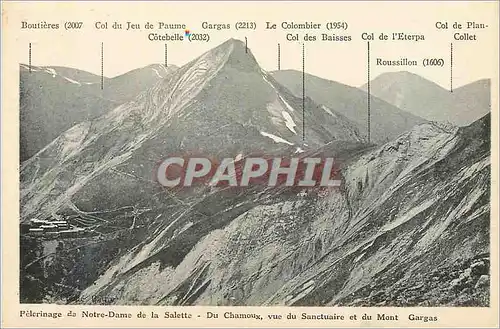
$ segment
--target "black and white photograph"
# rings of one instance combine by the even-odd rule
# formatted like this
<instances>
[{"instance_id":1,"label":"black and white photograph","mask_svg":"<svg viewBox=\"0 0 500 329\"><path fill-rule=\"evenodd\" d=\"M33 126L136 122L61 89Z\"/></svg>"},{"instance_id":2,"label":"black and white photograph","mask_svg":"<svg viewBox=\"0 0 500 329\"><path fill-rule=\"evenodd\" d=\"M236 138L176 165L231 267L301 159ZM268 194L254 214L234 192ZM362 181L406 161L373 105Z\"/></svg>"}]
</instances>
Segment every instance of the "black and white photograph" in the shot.
<instances>
[{"instance_id":1,"label":"black and white photograph","mask_svg":"<svg viewBox=\"0 0 500 329\"><path fill-rule=\"evenodd\" d=\"M1 171L2 301L0 327L171 328L459 328L498 328L499 210L499 139L498 1L235 1L157 1L58 1L2 1L2 54Z\"/></svg>"},{"instance_id":2,"label":"black and white photograph","mask_svg":"<svg viewBox=\"0 0 500 329\"><path fill-rule=\"evenodd\" d=\"M182 66L153 64L101 81L101 77L77 68L20 64L20 298L23 303L154 305L258 306L263 305L331 306L489 306L490 277L490 80L486 77L449 91L418 75L405 71L382 73L363 86L354 87L295 70L264 71L243 40L230 39ZM336 187L257 184L237 187L206 183L171 187L160 184L155 174L160 161L176 153L188 157L232 158L236 163L255 157L255 152L269 157L334 157L340 179ZM303 98L303 85L308 89Z\"/></svg>"}]
</instances>

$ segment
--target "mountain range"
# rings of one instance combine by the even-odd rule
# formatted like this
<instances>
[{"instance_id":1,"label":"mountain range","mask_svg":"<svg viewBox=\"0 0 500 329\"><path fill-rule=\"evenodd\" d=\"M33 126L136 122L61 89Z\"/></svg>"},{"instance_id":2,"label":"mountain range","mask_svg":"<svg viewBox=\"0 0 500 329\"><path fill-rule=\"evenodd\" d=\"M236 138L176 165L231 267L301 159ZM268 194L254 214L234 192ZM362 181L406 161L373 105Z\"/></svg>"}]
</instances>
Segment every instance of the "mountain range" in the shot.
<instances>
[{"instance_id":1,"label":"mountain range","mask_svg":"<svg viewBox=\"0 0 500 329\"><path fill-rule=\"evenodd\" d=\"M490 90L491 88L489 79L482 79L452 90L454 91L447 90L433 82L415 74L403 71L399 72L384 73L371 81L370 88L371 94L407 112L431 121L446 121L459 126L466 126L479 119L491 111L490 98ZM367 91L367 83L360 88Z\"/></svg>"},{"instance_id":2,"label":"mountain range","mask_svg":"<svg viewBox=\"0 0 500 329\"><path fill-rule=\"evenodd\" d=\"M357 88L349 86L336 82L320 78L306 73L305 78L305 87L307 96L317 103L322 105L344 116L349 119L366 139L368 135L368 96L366 92ZM372 95L370 101L370 127L371 140L375 143L381 143L389 141L418 124L426 122L426 120L410 113L401 110L395 106ZM274 78L298 97L301 97L302 91L302 72L294 70L279 70L271 73Z\"/></svg>"},{"instance_id":3,"label":"mountain range","mask_svg":"<svg viewBox=\"0 0 500 329\"><path fill-rule=\"evenodd\" d=\"M142 91L151 87L157 82L177 68L170 65L167 69L162 65L152 65L129 72L113 78L103 78L104 87L101 91L101 77L81 70L64 67L43 67L20 64L20 161L26 160L35 154L69 128L85 120L89 120L99 117L111 109L135 97Z\"/></svg>"},{"instance_id":4,"label":"mountain range","mask_svg":"<svg viewBox=\"0 0 500 329\"><path fill-rule=\"evenodd\" d=\"M37 221L58 222L67 221L78 235L64 238L21 234L21 302L38 303L173 305L300 305L489 306L490 114L465 127L424 120L375 97L371 100L374 110L373 136L377 143L368 142L362 123L353 113L365 113L366 92L310 76L306 80L309 98L302 100L293 86L294 72L264 72L243 42L231 39L167 75L138 95L95 118L86 118L65 131L21 165L20 180L21 227ZM188 189L167 189L153 179L158 162L173 154L242 158L257 154L286 157L331 156L338 160L344 184L336 189L314 188L298 191L292 187L254 186L233 190L206 184ZM334 86L338 90L327 98L327 88ZM384 114L393 121L391 125L382 120Z\"/></svg>"}]
</instances>

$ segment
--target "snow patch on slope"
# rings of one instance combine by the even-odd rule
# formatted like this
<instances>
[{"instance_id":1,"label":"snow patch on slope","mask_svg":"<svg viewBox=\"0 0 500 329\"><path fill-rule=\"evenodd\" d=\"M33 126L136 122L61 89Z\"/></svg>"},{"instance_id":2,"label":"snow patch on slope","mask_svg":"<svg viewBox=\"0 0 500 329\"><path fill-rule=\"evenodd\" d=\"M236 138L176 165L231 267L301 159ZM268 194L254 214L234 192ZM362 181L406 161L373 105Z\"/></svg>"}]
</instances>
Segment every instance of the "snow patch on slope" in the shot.
<instances>
[{"instance_id":1,"label":"snow patch on slope","mask_svg":"<svg viewBox=\"0 0 500 329\"><path fill-rule=\"evenodd\" d=\"M290 145L294 145L294 144L282 138L272 134L265 132L260 132L262 136L268 137L274 140L275 142L280 143L284 143Z\"/></svg>"},{"instance_id":2,"label":"snow patch on slope","mask_svg":"<svg viewBox=\"0 0 500 329\"><path fill-rule=\"evenodd\" d=\"M288 102L287 102L279 95L280 100L285 104L287 109L291 112L294 112L294 109L292 108Z\"/></svg>"},{"instance_id":3,"label":"snow patch on slope","mask_svg":"<svg viewBox=\"0 0 500 329\"><path fill-rule=\"evenodd\" d=\"M31 66L31 71L34 72L40 71L38 67L34 66ZM27 70L30 70L30 66L29 65L21 64L20 65L21 67Z\"/></svg>"},{"instance_id":4,"label":"snow patch on slope","mask_svg":"<svg viewBox=\"0 0 500 329\"><path fill-rule=\"evenodd\" d=\"M158 71L159 70L157 70L154 68L152 68L152 69L159 78L163 78L164 77L160 75Z\"/></svg>"},{"instance_id":5,"label":"snow patch on slope","mask_svg":"<svg viewBox=\"0 0 500 329\"><path fill-rule=\"evenodd\" d=\"M53 76L51 77L56 77L57 73L54 69L50 68L45 68L45 71L50 74Z\"/></svg>"},{"instance_id":6,"label":"snow patch on slope","mask_svg":"<svg viewBox=\"0 0 500 329\"><path fill-rule=\"evenodd\" d=\"M65 79L70 82L74 84L81 85L81 83L72 79L71 79L67 77L62 77Z\"/></svg>"},{"instance_id":7,"label":"snow patch on slope","mask_svg":"<svg viewBox=\"0 0 500 329\"><path fill-rule=\"evenodd\" d=\"M337 117L329 108L323 105L322 108L322 109L332 116L335 117Z\"/></svg>"},{"instance_id":8,"label":"snow patch on slope","mask_svg":"<svg viewBox=\"0 0 500 329\"><path fill-rule=\"evenodd\" d=\"M266 83L267 82L273 89L277 90L276 89L273 84L269 81L267 77L267 73L263 70L261 70L262 76Z\"/></svg>"},{"instance_id":9,"label":"snow patch on slope","mask_svg":"<svg viewBox=\"0 0 500 329\"><path fill-rule=\"evenodd\" d=\"M282 111L282 115L285 120L285 124L287 128L295 134L297 134L297 133L294 128L296 125L291 116L288 112L284 111Z\"/></svg>"}]
</instances>

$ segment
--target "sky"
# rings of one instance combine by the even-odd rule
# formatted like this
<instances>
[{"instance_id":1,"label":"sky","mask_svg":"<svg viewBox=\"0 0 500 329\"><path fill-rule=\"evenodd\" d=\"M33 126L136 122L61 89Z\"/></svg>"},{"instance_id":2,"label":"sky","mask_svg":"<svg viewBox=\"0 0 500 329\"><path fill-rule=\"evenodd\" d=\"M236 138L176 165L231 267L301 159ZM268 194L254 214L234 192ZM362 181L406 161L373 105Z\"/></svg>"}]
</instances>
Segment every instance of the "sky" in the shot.
<instances>
[{"instance_id":1,"label":"sky","mask_svg":"<svg viewBox=\"0 0 500 329\"><path fill-rule=\"evenodd\" d=\"M320 37L322 33L351 36L351 42L305 41L305 69L308 73L354 86L360 86L367 82L367 41L360 38L363 33L374 34L376 40L370 41L370 75L372 79L381 73L404 70L419 74L449 90L451 81L450 48L453 42L453 86L457 87L484 78L492 78L497 74L498 54L498 3L436 2L306 2L240 2L126 3L19 3L7 5L4 13L9 29L18 29L14 35L17 54L20 63L29 63L29 42L31 46L32 64L40 66L68 66L99 74L101 70L101 41L104 45L104 76L112 77L142 66L164 62L164 41L148 41L149 32L163 34L170 31L156 29L159 22L184 24L193 33L210 33L210 42L169 42L168 47L168 63L180 66L230 38L245 40L262 68L269 71L277 69L277 48L280 43L281 69L302 69L302 39L306 33ZM348 22L346 31L309 30L286 30L279 28L282 22L306 22L325 23L332 21ZM83 30L20 30L22 21L33 23L44 21L63 25L67 21L83 22ZM391 34L395 32L424 35L425 41L382 41L377 38L382 33ZM376 65L377 58L385 60L397 60L404 58L418 61L418 67L382 67ZM453 22L465 23L469 21L487 24L487 29L453 31ZM115 21L126 25L127 21L139 23L143 29L133 31L114 30L110 27ZM231 30L202 30L202 22L231 24ZM443 67L422 67L423 58L443 58ZM476 41L460 41L452 39L455 32L476 34ZM256 30L236 30L234 24L239 21L256 22ZM108 22L108 29L95 29L95 22ZM298 34L300 41L287 41L287 33ZM278 30L265 29L266 22L277 23ZM436 22L448 22L448 29L436 29ZM145 22L150 22L156 27L151 30L144 29Z\"/></svg>"}]
</instances>

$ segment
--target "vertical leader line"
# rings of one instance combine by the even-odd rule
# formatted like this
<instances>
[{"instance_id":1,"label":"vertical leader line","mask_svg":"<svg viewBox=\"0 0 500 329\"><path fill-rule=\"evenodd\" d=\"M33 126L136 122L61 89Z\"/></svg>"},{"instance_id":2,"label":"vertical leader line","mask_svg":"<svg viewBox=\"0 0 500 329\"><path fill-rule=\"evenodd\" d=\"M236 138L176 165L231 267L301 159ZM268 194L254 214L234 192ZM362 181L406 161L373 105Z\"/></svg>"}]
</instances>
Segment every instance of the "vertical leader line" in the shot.
<instances>
[{"instance_id":1,"label":"vertical leader line","mask_svg":"<svg viewBox=\"0 0 500 329\"><path fill-rule=\"evenodd\" d=\"M104 54L104 49L103 42L101 42L101 90L103 90L103 82L104 78L103 74L104 66L104 58L103 60Z\"/></svg>"},{"instance_id":2,"label":"vertical leader line","mask_svg":"<svg viewBox=\"0 0 500 329\"><path fill-rule=\"evenodd\" d=\"M29 46L29 73L32 73L32 45L30 41Z\"/></svg>"},{"instance_id":3,"label":"vertical leader line","mask_svg":"<svg viewBox=\"0 0 500 329\"><path fill-rule=\"evenodd\" d=\"M368 143L370 143L371 139L371 93L370 86L371 88L370 71L370 43L371 42L367 41L367 126L368 132L367 137L368 135Z\"/></svg>"},{"instance_id":4,"label":"vertical leader line","mask_svg":"<svg viewBox=\"0 0 500 329\"><path fill-rule=\"evenodd\" d=\"M278 69L279 71L281 67L280 62L280 54L281 56L280 49L280 45L278 42Z\"/></svg>"},{"instance_id":5,"label":"vertical leader line","mask_svg":"<svg viewBox=\"0 0 500 329\"><path fill-rule=\"evenodd\" d=\"M453 93L453 43L450 43L450 92Z\"/></svg>"},{"instance_id":6,"label":"vertical leader line","mask_svg":"<svg viewBox=\"0 0 500 329\"><path fill-rule=\"evenodd\" d=\"M305 45L303 42L302 47L302 139L305 140Z\"/></svg>"},{"instance_id":7,"label":"vertical leader line","mask_svg":"<svg viewBox=\"0 0 500 329\"><path fill-rule=\"evenodd\" d=\"M164 48L164 64L165 68L167 68L168 60L168 48L167 43L165 43Z\"/></svg>"}]
</instances>

